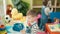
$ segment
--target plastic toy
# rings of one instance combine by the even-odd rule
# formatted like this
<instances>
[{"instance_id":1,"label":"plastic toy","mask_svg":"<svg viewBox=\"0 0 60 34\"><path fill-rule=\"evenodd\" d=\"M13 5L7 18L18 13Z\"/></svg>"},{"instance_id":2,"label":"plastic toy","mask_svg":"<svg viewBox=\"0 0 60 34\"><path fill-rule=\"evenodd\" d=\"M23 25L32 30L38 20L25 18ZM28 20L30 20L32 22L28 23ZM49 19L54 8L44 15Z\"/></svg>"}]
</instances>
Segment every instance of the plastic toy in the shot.
<instances>
[{"instance_id":1,"label":"plastic toy","mask_svg":"<svg viewBox=\"0 0 60 34\"><path fill-rule=\"evenodd\" d=\"M19 19L23 17L23 14L22 13L18 13L18 10L15 8L13 8L11 13L12 15L12 19L19 20L21 20Z\"/></svg>"},{"instance_id":2,"label":"plastic toy","mask_svg":"<svg viewBox=\"0 0 60 34\"><path fill-rule=\"evenodd\" d=\"M5 30L5 26L4 25L0 25L0 31Z\"/></svg>"},{"instance_id":3,"label":"plastic toy","mask_svg":"<svg viewBox=\"0 0 60 34\"><path fill-rule=\"evenodd\" d=\"M11 18L11 15L12 5L8 4L6 8L6 14L10 16Z\"/></svg>"},{"instance_id":4,"label":"plastic toy","mask_svg":"<svg viewBox=\"0 0 60 34\"><path fill-rule=\"evenodd\" d=\"M11 13L12 15L12 19L16 20L20 20L21 22L25 21L26 18L24 17L22 13L18 13L18 10L15 8L13 8Z\"/></svg>"},{"instance_id":5,"label":"plastic toy","mask_svg":"<svg viewBox=\"0 0 60 34\"><path fill-rule=\"evenodd\" d=\"M5 20L7 23L11 21L11 19L9 15L6 15L5 18Z\"/></svg>"},{"instance_id":6,"label":"plastic toy","mask_svg":"<svg viewBox=\"0 0 60 34\"><path fill-rule=\"evenodd\" d=\"M25 16L19 21L24 22L26 21L26 17Z\"/></svg>"},{"instance_id":7,"label":"plastic toy","mask_svg":"<svg viewBox=\"0 0 60 34\"><path fill-rule=\"evenodd\" d=\"M16 31L20 32L22 29L23 31L24 25L21 23L15 23L13 27L13 30Z\"/></svg>"},{"instance_id":8,"label":"plastic toy","mask_svg":"<svg viewBox=\"0 0 60 34\"><path fill-rule=\"evenodd\" d=\"M4 25L0 25L0 34L7 34L6 30Z\"/></svg>"}]
</instances>

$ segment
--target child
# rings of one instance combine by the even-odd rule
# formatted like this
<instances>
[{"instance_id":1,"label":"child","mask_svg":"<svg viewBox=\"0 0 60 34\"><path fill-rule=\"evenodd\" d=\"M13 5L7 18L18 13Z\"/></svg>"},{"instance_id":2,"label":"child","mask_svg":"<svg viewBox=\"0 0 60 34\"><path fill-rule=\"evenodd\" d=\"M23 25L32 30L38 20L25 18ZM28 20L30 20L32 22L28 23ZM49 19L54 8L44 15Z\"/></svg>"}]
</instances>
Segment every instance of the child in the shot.
<instances>
[{"instance_id":1,"label":"child","mask_svg":"<svg viewBox=\"0 0 60 34\"><path fill-rule=\"evenodd\" d=\"M36 34L39 30L36 19L37 15L36 11L32 10L31 10L27 12L27 21L28 19L27 23L28 21L28 26L31 27L31 34Z\"/></svg>"},{"instance_id":2,"label":"child","mask_svg":"<svg viewBox=\"0 0 60 34\"><path fill-rule=\"evenodd\" d=\"M54 18L54 24L59 24L59 19L58 18Z\"/></svg>"},{"instance_id":3,"label":"child","mask_svg":"<svg viewBox=\"0 0 60 34\"><path fill-rule=\"evenodd\" d=\"M60 28L60 23L58 18L54 18L54 25L55 23L57 29L57 27Z\"/></svg>"},{"instance_id":4,"label":"child","mask_svg":"<svg viewBox=\"0 0 60 34\"><path fill-rule=\"evenodd\" d=\"M52 11L53 11L53 7L50 11L50 8L48 4L48 0L44 0L43 3L42 10L41 8L41 13L42 17L40 21L41 21L40 24L40 28L39 26L40 30L45 31L45 24L47 23L48 19L50 16L49 16Z\"/></svg>"}]
</instances>

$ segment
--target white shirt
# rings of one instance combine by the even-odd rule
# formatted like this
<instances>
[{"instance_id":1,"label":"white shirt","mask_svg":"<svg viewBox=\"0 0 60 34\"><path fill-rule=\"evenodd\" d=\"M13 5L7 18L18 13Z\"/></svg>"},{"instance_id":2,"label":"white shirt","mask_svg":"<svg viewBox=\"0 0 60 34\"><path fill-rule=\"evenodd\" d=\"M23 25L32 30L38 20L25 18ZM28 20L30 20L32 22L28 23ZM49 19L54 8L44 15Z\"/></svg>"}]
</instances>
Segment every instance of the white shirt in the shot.
<instances>
[{"instance_id":1,"label":"white shirt","mask_svg":"<svg viewBox=\"0 0 60 34\"><path fill-rule=\"evenodd\" d=\"M51 11L49 7L46 7L45 10L45 14L48 16L53 10L53 9L52 7Z\"/></svg>"}]
</instances>

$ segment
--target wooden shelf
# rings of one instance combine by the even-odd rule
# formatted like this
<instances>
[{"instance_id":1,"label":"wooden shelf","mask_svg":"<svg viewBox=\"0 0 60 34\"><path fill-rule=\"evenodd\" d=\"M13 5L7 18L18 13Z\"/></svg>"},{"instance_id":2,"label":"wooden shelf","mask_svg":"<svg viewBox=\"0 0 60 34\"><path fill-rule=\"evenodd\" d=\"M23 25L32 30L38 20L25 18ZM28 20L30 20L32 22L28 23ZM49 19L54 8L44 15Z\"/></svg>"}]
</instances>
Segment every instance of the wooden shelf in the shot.
<instances>
[{"instance_id":1,"label":"wooden shelf","mask_svg":"<svg viewBox=\"0 0 60 34\"><path fill-rule=\"evenodd\" d=\"M42 8L42 6L33 6L33 8ZM51 7L56 8L55 6L51 6ZM60 8L60 7L59 6L59 8Z\"/></svg>"},{"instance_id":2,"label":"wooden shelf","mask_svg":"<svg viewBox=\"0 0 60 34\"><path fill-rule=\"evenodd\" d=\"M56 6L56 8L60 8L60 6Z\"/></svg>"},{"instance_id":3,"label":"wooden shelf","mask_svg":"<svg viewBox=\"0 0 60 34\"><path fill-rule=\"evenodd\" d=\"M42 8L42 6L33 6L33 8Z\"/></svg>"}]
</instances>

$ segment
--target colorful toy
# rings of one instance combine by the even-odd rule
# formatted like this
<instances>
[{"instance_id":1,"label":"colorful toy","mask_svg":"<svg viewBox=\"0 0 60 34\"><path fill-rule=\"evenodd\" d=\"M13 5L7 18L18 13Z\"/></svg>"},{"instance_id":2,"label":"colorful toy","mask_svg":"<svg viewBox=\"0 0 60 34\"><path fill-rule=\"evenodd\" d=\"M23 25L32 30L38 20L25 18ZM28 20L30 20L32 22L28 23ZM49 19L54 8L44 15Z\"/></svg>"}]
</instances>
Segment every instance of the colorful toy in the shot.
<instances>
[{"instance_id":1,"label":"colorful toy","mask_svg":"<svg viewBox=\"0 0 60 34\"><path fill-rule=\"evenodd\" d=\"M26 17L25 16L19 21L24 22L26 21Z\"/></svg>"},{"instance_id":2,"label":"colorful toy","mask_svg":"<svg viewBox=\"0 0 60 34\"><path fill-rule=\"evenodd\" d=\"M11 19L9 15L6 15L5 18L5 20L7 23L11 21Z\"/></svg>"},{"instance_id":3,"label":"colorful toy","mask_svg":"<svg viewBox=\"0 0 60 34\"><path fill-rule=\"evenodd\" d=\"M6 30L4 25L0 25L0 34L7 34Z\"/></svg>"},{"instance_id":4,"label":"colorful toy","mask_svg":"<svg viewBox=\"0 0 60 34\"><path fill-rule=\"evenodd\" d=\"M6 14L10 16L11 18L11 15L12 5L8 4L6 8Z\"/></svg>"},{"instance_id":5,"label":"colorful toy","mask_svg":"<svg viewBox=\"0 0 60 34\"><path fill-rule=\"evenodd\" d=\"M25 21L26 18L24 17L22 13L18 13L18 10L15 8L13 8L11 13L12 15L12 19L16 20L20 20L21 22Z\"/></svg>"},{"instance_id":6,"label":"colorful toy","mask_svg":"<svg viewBox=\"0 0 60 34\"><path fill-rule=\"evenodd\" d=\"M20 32L22 29L23 31L24 25L21 23L15 23L13 27L13 30L16 31Z\"/></svg>"},{"instance_id":7,"label":"colorful toy","mask_svg":"<svg viewBox=\"0 0 60 34\"><path fill-rule=\"evenodd\" d=\"M5 30L5 26L4 25L0 25L0 31Z\"/></svg>"}]
</instances>

